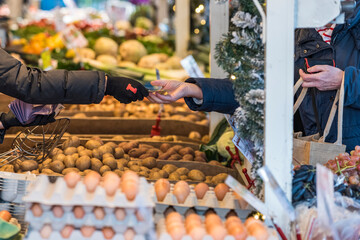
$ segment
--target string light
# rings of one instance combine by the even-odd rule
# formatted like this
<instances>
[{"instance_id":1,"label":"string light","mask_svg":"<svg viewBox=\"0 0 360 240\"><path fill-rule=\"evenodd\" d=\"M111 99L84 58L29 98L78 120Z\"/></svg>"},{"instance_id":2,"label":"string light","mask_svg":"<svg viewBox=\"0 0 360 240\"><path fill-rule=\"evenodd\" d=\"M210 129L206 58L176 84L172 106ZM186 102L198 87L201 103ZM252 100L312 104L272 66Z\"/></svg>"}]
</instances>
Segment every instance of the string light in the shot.
<instances>
[{"instance_id":1,"label":"string light","mask_svg":"<svg viewBox=\"0 0 360 240\"><path fill-rule=\"evenodd\" d=\"M259 215L255 215L254 218L258 220L259 219Z\"/></svg>"},{"instance_id":2,"label":"string light","mask_svg":"<svg viewBox=\"0 0 360 240\"><path fill-rule=\"evenodd\" d=\"M199 11L203 11L204 10L204 6L205 5L201 4L197 7L201 10Z\"/></svg>"},{"instance_id":3,"label":"string light","mask_svg":"<svg viewBox=\"0 0 360 240\"><path fill-rule=\"evenodd\" d=\"M202 24L200 25L205 25L206 24L206 20L202 19L200 23Z\"/></svg>"},{"instance_id":4,"label":"string light","mask_svg":"<svg viewBox=\"0 0 360 240\"><path fill-rule=\"evenodd\" d=\"M201 11L198 7L197 9L196 7L195 12L199 14Z\"/></svg>"},{"instance_id":5,"label":"string light","mask_svg":"<svg viewBox=\"0 0 360 240\"><path fill-rule=\"evenodd\" d=\"M231 80L236 80L236 76L234 75L232 75L230 76Z\"/></svg>"},{"instance_id":6,"label":"string light","mask_svg":"<svg viewBox=\"0 0 360 240\"><path fill-rule=\"evenodd\" d=\"M200 31L197 27L195 30L194 28L194 33L197 34L199 34Z\"/></svg>"},{"instance_id":7,"label":"string light","mask_svg":"<svg viewBox=\"0 0 360 240\"><path fill-rule=\"evenodd\" d=\"M176 9L176 5L173 6L173 10L175 13Z\"/></svg>"}]
</instances>

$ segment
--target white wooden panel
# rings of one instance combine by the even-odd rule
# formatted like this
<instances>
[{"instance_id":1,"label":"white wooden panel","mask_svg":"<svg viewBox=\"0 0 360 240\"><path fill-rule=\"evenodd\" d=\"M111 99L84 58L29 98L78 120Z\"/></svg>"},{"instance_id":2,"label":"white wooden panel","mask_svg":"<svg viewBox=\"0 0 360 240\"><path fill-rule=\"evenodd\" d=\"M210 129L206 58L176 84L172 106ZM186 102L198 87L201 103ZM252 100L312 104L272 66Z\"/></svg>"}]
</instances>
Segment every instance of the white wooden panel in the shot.
<instances>
[{"instance_id":1,"label":"white wooden panel","mask_svg":"<svg viewBox=\"0 0 360 240\"><path fill-rule=\"evenodd\" d=\"M182 58L183 58L187 56L188 45L190 38L190 0L176 0L175 3L176 8L175 15L176 47L176 55Z\"/></svg>"},{"instance_id":2,"label":"white wooden panel","mask_svg":"<svg viewBox=\"0 0 360 240\"><path fill-rule=\"evenodd\" d=\"M294 0L267 0L267 24L266 57L266 86L265 125L265 163L273 174L289 199L291 199L291 177L292 145L293 117L292 109L293 105L293 95L292 91L294 71L294 9ZM289 237L290 232L288 214L280 204L273 191L265 184L265 200L267 207L277 214L276 220Z\"/></svg>"},{"instance_id":3,"label":"white wooden panel","mask_svg":"<svg viewBox=\"0 0 360 240\"><path fill-rule=\"evenodd\" d=\"M155 3L156 3L157 11L157 23L159 24L163 22L165 20L169 18L169 5L167 0L156 0Z\"/></svg>"}]
</instances>

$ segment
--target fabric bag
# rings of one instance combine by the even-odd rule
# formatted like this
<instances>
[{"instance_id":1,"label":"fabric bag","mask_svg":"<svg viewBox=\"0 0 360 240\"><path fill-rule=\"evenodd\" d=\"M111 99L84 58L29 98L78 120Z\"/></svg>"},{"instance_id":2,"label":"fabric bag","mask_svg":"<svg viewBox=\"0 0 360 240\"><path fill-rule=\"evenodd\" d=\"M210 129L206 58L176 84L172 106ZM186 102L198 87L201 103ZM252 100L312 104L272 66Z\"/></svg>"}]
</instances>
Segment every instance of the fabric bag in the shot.
<instances>
[{"instance_id":1,"label":"fabric bag","mask_svg":"<svg viewBox=\"0 0 360 240\"><path fill-rule=\"evenodd\" d=\"M344 94L344 75L343 77L340 89L338 90L330 112L328 120L324 130L323 136L321 138L319 133L312 135L303 137L301 132L299 133L294 133L293 144L293 164L296 165L301 164L305 164L316 165L317 163L322 164L326 163L328 160L333 159L339 154L345 152L346 146L342 144L342 128L343 116ZM333 143L328 143L324 141L329 132L335 116L338 107L338 120L337 137L337 141ZM293 113L295 114L303 100L309 88L303 88L297 100L294 105L293 109ZM300 78L294 87L294 96L304 81Z\"/></svg>"}]
</instances>

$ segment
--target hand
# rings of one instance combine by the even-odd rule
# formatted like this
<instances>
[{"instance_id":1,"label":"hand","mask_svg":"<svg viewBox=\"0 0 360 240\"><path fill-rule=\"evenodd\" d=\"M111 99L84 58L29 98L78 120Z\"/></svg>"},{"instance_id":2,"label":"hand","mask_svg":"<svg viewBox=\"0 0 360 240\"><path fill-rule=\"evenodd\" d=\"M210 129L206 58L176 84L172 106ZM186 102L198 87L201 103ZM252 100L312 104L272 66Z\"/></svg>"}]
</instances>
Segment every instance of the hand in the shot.
<instances>
[{"instance_id":1,"label":"hand","mask_svg":"<svg viewBox=\"0 0 360 240\"><path fill-rule=\"evenodd\" d=\"M107 76L107 84L106 88L105 95L110 95L114 97L119 101L122 103L128 103L139 100L143 100L143 98L149 95L148 91L142 84L135 80L129 78L121 77L117 77Z\"/></svg>"},{"instance_id":2,"label":"hand","mask_svg":"<svg viewBox=\"0 0 360 240\"><path fill-rule=\"evenodd\" d=\"M22 126L27 127L31 126L44 125L51 123L55 121L54 116L55 116L55 112L50 115L37 115L34 120L34 121L28 124L24 125L21 124L12 111L7 112L9 113L2 113L0 117L0 121L5 129L16 126Z\"/></svg>"},{"instance_id":3,"label":"hand","mask_svg":"<svg viewBox=\"0 0 360 240\"><path fill-rule=\"evenodd\" d=\"M315 87L321 91L335 90L340 88L344 72L340 69L332 66L326 65L316 65L312 67L307 69L308 72L314 74L306 74L301 68L299 71L300 77L302 77L303 81L302 87Z\"/></svg>"},{"instance_id":4,"label":"hand","mask_svg":"<svg viewBox=\"0 0 360 240\"><path fill-rule=\"evenodd\" d=\"M153 93L150 93L148 97L147 97L151 102L160 103L170 103L176 101L181 98L186 97L193 97L198 99L202 99L203 98L203 94L201 88L195 84L189 83L173 80L158 80L150 82L154 86L161 86L163 90L167 92L168 93L167 95L163 95L157 92Z\"/></svg>"}]
</instances>

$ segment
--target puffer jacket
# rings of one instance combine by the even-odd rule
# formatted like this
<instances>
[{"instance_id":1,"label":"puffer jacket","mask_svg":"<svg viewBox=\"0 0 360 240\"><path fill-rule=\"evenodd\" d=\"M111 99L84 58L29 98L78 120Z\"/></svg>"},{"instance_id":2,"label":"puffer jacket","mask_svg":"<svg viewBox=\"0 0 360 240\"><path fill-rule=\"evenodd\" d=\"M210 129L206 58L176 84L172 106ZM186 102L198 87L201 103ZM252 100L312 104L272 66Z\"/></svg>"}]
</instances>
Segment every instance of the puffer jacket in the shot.
<instances>
[{"instance_id":1,"label":"puffer jacket","mask_svg":"<svg viewBox=\"0 0 360 240\"><path fill-rule=\"evenodd\" d=\"M353 15L349 17L345 24L337 25L333 31L330 45L324 42L319 33L314 29L297 29L295 32L295 73L294 84L299 78L299 68L304 69L305 62L305 58L322 59L334 59L336 67L345 71L344 86L345 91L344 100L343 125L343 142L347 147L347 151L353 150L356 145L360 144L360 10L360 5L357 1L357 6ZM315 89L316 103L321 129L325 128L336 93L336 91L320 91ZM304 131L307 136L318 132L314 112L312 105L312 97L309 90L304 100L299 109L300 116ZM334 142L337 138L337 113L329 133L326 139L327 142ZM301 88L296 95L298 96L301 90Z\"/></svg>"}]
</instances>

